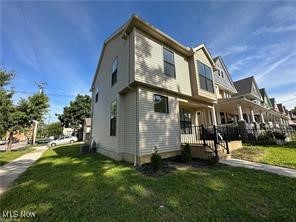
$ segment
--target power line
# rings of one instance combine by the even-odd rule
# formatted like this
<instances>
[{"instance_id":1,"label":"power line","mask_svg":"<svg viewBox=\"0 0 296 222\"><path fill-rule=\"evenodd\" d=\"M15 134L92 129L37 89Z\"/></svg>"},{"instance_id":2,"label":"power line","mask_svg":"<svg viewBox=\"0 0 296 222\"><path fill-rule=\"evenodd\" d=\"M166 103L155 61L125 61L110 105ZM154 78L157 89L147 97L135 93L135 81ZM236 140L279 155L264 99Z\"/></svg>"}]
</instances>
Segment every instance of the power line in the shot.
<instances>
[{"instance_id":1,"label":"power line","mask_svg":"<svg viewBox=\"0 0 296 222\"><path fill-rule=\"evenodd\" d=\"M41 67L41 63L39 58L37 54L36 46L34 42L32 37L32 33L29 25L29 22L25 15L22 4L20 1L18 1L20 9L22 13L22 15L24 19L28 32L28 35L30 39L32 45L33 51L35 55L39 68L39 69L40 74L42 69Z\"/></svg>"},{"instance_id":2,"label":"power line","mask_svg":"<svg viewBox=\"0 0 296 222\"><path fill-rule=\"evenodd\" d=\"M47 93L45 94L49 96L60 97L73 97L77 95L78 94L59 94L51 93ZM20 94L34 94L37 92L25 91L13 91L13 93ZM80 93L83 94L88 94L86 93Z\"/></svg>"}]
</instances>

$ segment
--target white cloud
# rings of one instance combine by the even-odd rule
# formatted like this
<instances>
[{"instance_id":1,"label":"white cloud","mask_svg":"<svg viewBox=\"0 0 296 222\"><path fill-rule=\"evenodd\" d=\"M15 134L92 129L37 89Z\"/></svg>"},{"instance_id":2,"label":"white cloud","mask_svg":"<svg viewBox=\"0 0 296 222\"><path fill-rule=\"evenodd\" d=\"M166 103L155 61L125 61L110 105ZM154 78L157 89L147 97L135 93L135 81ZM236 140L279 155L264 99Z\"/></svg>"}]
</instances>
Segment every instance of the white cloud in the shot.
<instances>
[{"instance_id":1,"label":"white cloud","mask_svg":"<svg viewBox=\"0 0 296 222\"><path fill-rule=\"evenodd\" d=\"M296 16L295 18L296 11L296 7L295 3L288 5L284 5L276 8L272 10L269 14L270 18L274 21L278 23L282 23L287 22L296 21Z\"/></svg>"},{"instance_id":2,"label":"white cloud","mask_svg":"<svg viewBox=\"0 0 296 222\"><path fill-rule=\"evenodd\" d=\"M225 57L231 55L236 55L242 53L247 52L253 49L254 47L247 45L235 45L237 46L233 45L235 46L230 46L226 48L220 52L217 52L217 54L222 56Z\"/></svg>"},{"instance_id":3,"label":"white cloud","mask_svg":"<svg viewBox=\"0 0 296 222\"><path fill-rule=\"evenodd\" d=\"M212 37L209 42L209 47L213 52L213 54L218 55L224 50L228 47L232 47L233 43L242 38L245 38L252 28L254 22L258 21L262 15L268 9L269 5L267 4L260 4L260 6L251 2L244 2L239 4L239 7L236 7L232 10L224 14L223 20L222 22L216 21L216 25Z\"/></svg>"},{"instance_id":4,"label":"white cloud","mask_svg":"<svg viewBox=\"0 0 296 222\"><path fill-rule=\"evenodd\" d=\"M257 75L256 76L257 79L261 79L262 78L269 73L275 69L288 60L292 57L296 55L296 53L294 52L291 53L279 60L274 63L268 67L267 67L265 71ZM296 78L295 79L296 81Z\"/></svg>"},{"instance_id":5,"label":"white cloud","mask_svg":"<svg viewBox=\"0 0 296 222\"><path fill-rule=\"evenodd\" d=\"M258 29L251 34L254 36L264 34L273 34L283 32L291 31L295 31L296 29L296 24L292 24L294 25L289 25L283 26L283 25L275 27L273 26L266 27L266 26L263 27Z\"/></svg>"}]
</instances>

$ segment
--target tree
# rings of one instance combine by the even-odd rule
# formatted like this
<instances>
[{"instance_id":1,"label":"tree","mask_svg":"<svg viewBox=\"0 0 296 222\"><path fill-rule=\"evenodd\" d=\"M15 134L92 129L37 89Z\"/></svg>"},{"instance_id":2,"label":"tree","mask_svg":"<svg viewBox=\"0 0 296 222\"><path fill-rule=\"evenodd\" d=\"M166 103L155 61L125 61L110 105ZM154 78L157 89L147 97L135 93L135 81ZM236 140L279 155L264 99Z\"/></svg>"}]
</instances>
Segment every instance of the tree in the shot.
<instances>
[{"instance_id":1,"label":"tree","mask_svg":"<svg viewBox=\"0 0 296 222\"><path fill-rule=\"evenodd\" d=\"M85 118L89 118L91 115L91 100L90 96L86 95L80 95L78 94L75 99L74 101L71 101L69 106L64 107L63 112L62 114L55 114L57 115L60 122L61 122L62 126L67 127L74 128L75 132L82 127Z\"/></svg>"},{"instance_id":2,"label":"tree","mask_svg":"<svg viewBox=\"0 0 296 222\"><path fill-rule=\"evenodd\" d=\"M1 137L4 133L9 132L9 139L8 143L7 150L10 150L12 143L12 136L14 131L20 130L31 126L34 120L41 121L43 117L49 106L48 97L43 93L37 93L31 96L26 99L22 98L19 101L17 105L14 105L12 101L13 91L11 90L7 90L6 88L10 83L15 74L14 72L8 71L4 68L0 68L0 126Z\"/></svg>"},{"instance_id":3,"label":"tree","mask_svg":"<svg viewBox=\"0 0 296 222\"><path fill-rule=\"evenodd\" d=\"M291 111L295 116L296 114L296 105Z\"/></svg>"},{"instance_id":4,"label":"tree","mask_svg":"<svg viewBox=\"0 0 296 222\"><path fill-rule=\"evenodd\" d=\"M12 98L13 94L12 90L9 90L5 89L10 83L13 78L15 74L15 72L6 70L4 67L0 67L0 137L3 137L7 130L12 127L12 123L11 122L14 118L10 115L15 111L15 107L13 105Z\"/></svg>"},{"instance_id":5,"label":"tree","mask_svg":"<svg viewBox=\"0 0 296 222\"><path fill-rule=\"evenodd\" d=\"M46 128L45 128L47 136L55 136L62 135L63 131L63 129L61 125L61 123L57 122L56 123L52 123L46 126Z\"/></svg>"}]
</instances>

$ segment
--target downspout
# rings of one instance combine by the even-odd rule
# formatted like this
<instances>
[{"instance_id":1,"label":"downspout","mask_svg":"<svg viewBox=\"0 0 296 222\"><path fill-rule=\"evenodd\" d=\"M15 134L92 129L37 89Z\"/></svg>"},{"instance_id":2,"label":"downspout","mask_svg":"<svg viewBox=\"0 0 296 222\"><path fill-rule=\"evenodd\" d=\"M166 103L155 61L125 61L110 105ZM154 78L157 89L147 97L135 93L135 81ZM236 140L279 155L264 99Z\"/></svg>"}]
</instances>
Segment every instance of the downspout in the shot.
<instances>
[{"instance_id":1,"label":"downspout","mask_svg":"<svg viewBox=\"0 0 296 222\"><path fill-rule=\"evenodd\" d=\"M138 140L138 133L139 129L138 114L138 88L136 88L136 143L134 157L134 166L137 166L137 156Z\"/></svg>"},{"instance_id":2,"label":"downspout","mask_svg":"<svg viewBox=\"0 0 296 222\"><path fill-rule=\"evenodd\" d=\"M134 154L134 166L137 166L137 158L138 142L138 135L139 137L138 133L139 129L138 112L138 89L136 86L136 142ZM131 60L130 59L130 46L131 48L130 37L129 40L129 85L130 83L130 73L131 75L130 64ZM135 33L132 34L134 34L133 43L135 43ZM133 52L132 51L134 57L135 55L134 50ZM133 60L134 64L135 62L135 57ZM133 49L135 50L135 46ZM135 66L136 65L132 66L135 67ZM130 85L129 88L131 88Z\"/></svg>"}]
</instances>

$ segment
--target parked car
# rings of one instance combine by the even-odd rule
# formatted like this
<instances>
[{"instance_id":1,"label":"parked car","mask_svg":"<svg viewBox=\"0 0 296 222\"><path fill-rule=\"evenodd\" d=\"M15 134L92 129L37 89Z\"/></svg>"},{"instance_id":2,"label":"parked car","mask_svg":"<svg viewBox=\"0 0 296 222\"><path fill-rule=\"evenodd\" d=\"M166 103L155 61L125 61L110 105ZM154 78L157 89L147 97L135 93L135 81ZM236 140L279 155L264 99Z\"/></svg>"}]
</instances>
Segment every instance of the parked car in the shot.
<instances>
[{"instance_id":1,"label":"parked car","mask_svg":"<svg viewBox=\"0 0 296 222\"><path fill-rule=\"evenodd\" d=\"M40 144L45 144L50 142L54 140L54 138L41 138L35 141L37 142L35 143Z\"/></svg>"},{"instance_id":2,"label":"parked car","mask_svg":"<svg viewBox=\"0 0 296 222\"><path fill-rule=\"evenodd\" d=\"M0 145L4 145L8 142L6 140L0 140Z\"/></svg>"},{"instance_id":3,"label":"parked car","mask_svg":"<svg viewBox=\"0 0 296 222\"><path fill-rule=\"evenodd\" d=\"M65 136L61 137L48 143L47 146L51 147L54 146L63 144L67 144L69 143L71 144L77 141L78 141L77 137L73 136Z\"/></svg>"}]
</instances>

